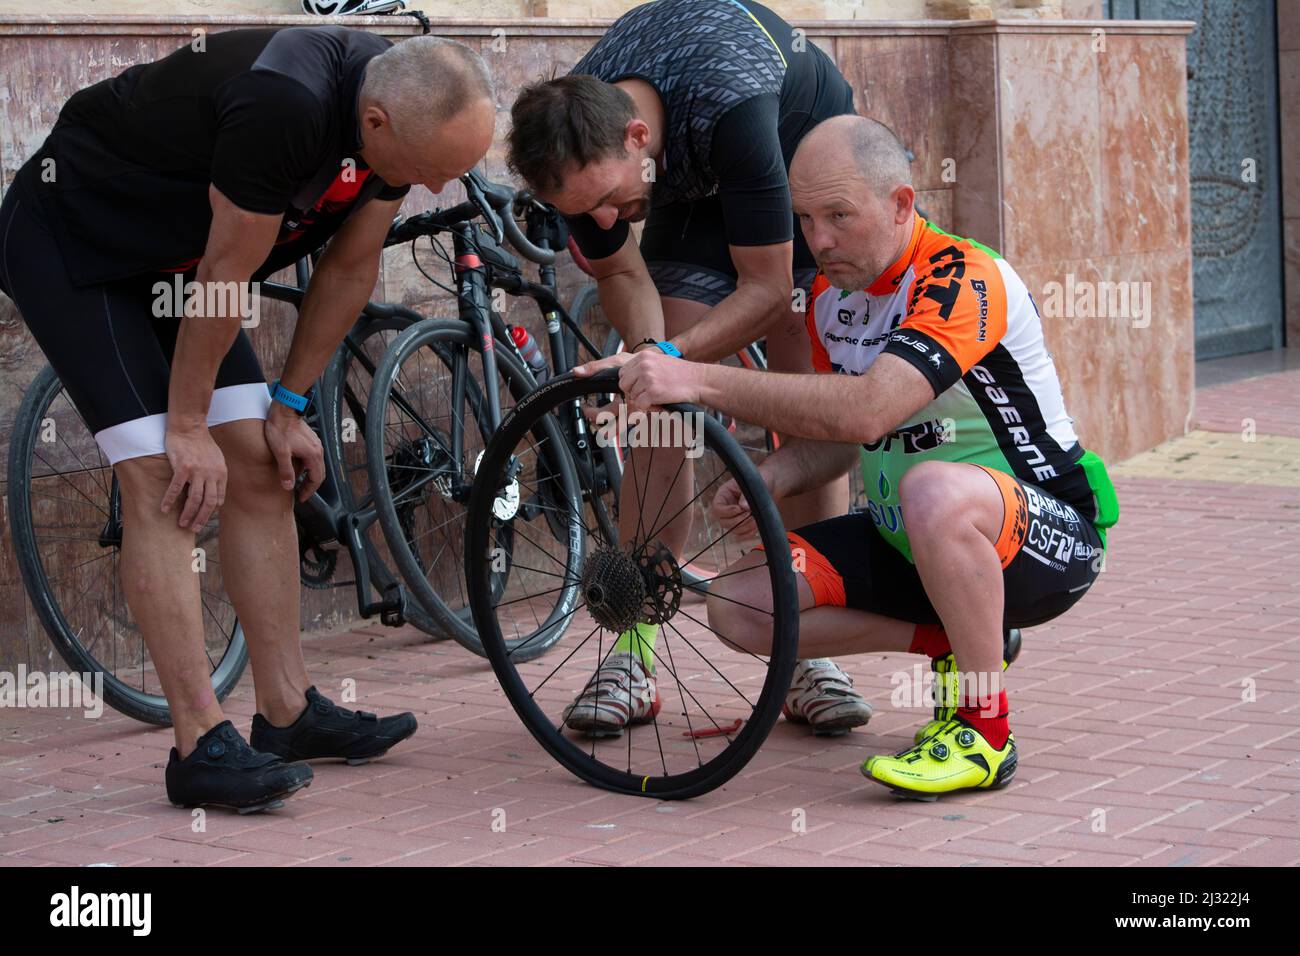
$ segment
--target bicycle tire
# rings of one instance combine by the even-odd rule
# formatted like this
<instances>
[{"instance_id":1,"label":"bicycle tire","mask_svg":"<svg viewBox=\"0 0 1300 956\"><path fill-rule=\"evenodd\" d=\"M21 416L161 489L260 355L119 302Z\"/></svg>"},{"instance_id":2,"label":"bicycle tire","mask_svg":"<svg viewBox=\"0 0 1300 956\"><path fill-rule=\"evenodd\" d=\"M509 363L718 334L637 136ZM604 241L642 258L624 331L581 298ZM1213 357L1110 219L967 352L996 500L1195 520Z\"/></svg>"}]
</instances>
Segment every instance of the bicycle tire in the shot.
<instances>
[{"instance_id":1,"label":"bicycle tire","mask_svg":"<svg viewBox=\"0 0 1300 956\"><path fill-rule=\"evenodd\" d=\"M748 500L768 556L770 581L773 591L773 643L763 689L748 721L729 740L722 752L688 772L661 776L634 774L603 763L568 739L542 710L518 671L519 659L511 653L504 639L490 585L490 522L496 479L506 472L517 443L560 408L587 395L617 391L617 373L612 370L584 380L562 375L525 397L503 420L487 449L470 499L466 569L473 612L489 659L511 705L537 742L569 771L589 783L614 792L665 799L687 799L716 789L740 771L759 747L779 717L794 670L798 643L798 600L788 544L778 511L749 457L711 416L703 415L706 444L723 456ZM669 410L687 414L703 414L692 406L671 406Z\"/></svg>"},{"instance_id":2,"label":"bicycle tire","mask_svg":"<svg viewBox=\"0 0 1300 956\"><path fill-rule=\"evenodd\" d=\"M468 607L460 610L452 608L427 577L428 572L408 541L394 502L384 438L393 384L407 359L423 348L433 348L440 361L450 369L451 350L482 351L478 337L464 322L429 319L410 327L394 341L374 375L367 422L367 456L372 488L378 489L374 495L378 517L390 550L408 588L452 639L480 657L486 654ZM513 356L501 349L495 352L498 374L504 377L507 389L517 402L530 392L531 378ZM491 429L484 426L481 388L470 373L466 377L474 420L485 445L491 436ZM566 452L560 456L558 480L566 487L577 487L578 477L556 424L552 437ZM542 655L564 632L555 629L539 639L535 634L519 640L519 646L529 639L527 654L530 658ZM559 603L572 599L562 594Z\"/></svg>"}]
</instances>

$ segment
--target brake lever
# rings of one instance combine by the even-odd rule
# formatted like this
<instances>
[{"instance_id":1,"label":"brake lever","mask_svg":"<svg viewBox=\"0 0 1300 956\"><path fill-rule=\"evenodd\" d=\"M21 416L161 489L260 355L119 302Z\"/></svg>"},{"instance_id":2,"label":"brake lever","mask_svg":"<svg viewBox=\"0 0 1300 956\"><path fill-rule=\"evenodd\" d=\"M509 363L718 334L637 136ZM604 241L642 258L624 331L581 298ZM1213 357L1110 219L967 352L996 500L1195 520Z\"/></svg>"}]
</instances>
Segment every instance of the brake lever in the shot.
<instances>
[{"instance_id":1,"label":"brake lever","mask_svg":"<svg viewBox=\"0 0 1300 956\"><path fill-rule=\"evenodd\" d=\"M491 205L479 184L475 173L471 172L460 178L466 189L468 198L474 203L488 224L494 241L499 244L504 241L504 229L496 212Z\"/></svg>"}]
</instances>

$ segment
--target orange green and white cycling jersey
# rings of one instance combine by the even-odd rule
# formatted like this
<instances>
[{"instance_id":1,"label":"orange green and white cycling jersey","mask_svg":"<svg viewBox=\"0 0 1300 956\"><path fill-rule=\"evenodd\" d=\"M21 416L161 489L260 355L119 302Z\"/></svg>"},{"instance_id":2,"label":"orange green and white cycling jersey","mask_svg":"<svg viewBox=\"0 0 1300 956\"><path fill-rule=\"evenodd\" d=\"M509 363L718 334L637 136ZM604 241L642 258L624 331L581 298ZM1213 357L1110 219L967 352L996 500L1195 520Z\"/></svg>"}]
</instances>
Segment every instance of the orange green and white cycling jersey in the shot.
<instances>
[{"instance_id":1,"label":"orange green and white cycling jersey","mask_svg":"<svg viewBox=\"0 0 1300 956\"><path fill-rule=\"evenodd\" d=\"M899 502L899 482L907 469L925 459L973 463L1011 475L1054 496L1054 507L1073 508L1100 529L1114 522L1114 494L1099 458L1081 448L1064 404L1060 382L1046 346L1038 311L1023 281L999 254L976 241L952 236L916 214L909 243L900 257L866 289L838 289L818 275L807 320L816 370L860 376L883 351L903 358L920 371L934 388L934 400L877 442L864 445L861 460L870 516L880 533L911 561L905 518Z\"/></svg>"}]
</instances>

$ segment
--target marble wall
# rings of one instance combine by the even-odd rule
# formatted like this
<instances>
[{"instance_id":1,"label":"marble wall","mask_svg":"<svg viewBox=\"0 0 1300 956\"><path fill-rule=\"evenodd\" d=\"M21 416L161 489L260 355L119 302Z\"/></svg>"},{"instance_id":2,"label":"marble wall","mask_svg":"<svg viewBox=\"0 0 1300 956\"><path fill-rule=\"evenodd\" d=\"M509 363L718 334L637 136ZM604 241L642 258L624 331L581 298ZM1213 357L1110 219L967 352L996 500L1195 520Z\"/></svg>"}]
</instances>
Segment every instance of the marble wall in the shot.
<instances>
[{"instance_id":1,"label":"marble wall","mask_svg":"<svg viewBox=\"0 0 1300 956\"><path fill-rule=\"evenodd\" d=\"M804 20L835 19L895 20L908 19L974 19L996 17L1096 19L1101 17L1101 0L768 0L767 5L787 18ZM474 6L475 17L615 18L644 0L480 0ZM167 9L173 18L237 14L252 15L295 14L301 12L301 0L172 0ZM148 0L47 0L41 10L59 17L84 14L99 17L124 14L153 14L158 6ZM407 6L420 9L433 18L462 16L465 7L459 0L421 0ZM31 13L30 0L0 0L0 15Z\"/></svg>"},{"instance_id":2,"label":"marble wall","mask_svg":"<svg viewBox=\"0 0 1300 956\"><path fill-rule=\"evenodd\" d=\"M892 126L916 155L914 171L920 204L939 225L1000 249L1026 280L1041 309L1055 287L1078 291L1083 283L1133 283L1149 292L1151 307L1144 322L1068 307L1043 322L1083 442L1117 461L1183 432L1193 407L1191 266L1185 73L1185 24L1107 22L1099 24L1027 18L1014 20L939 22L805 21L808 37L832 55L857 90L858 110ZM0 18L0 190L39 145L67 96L76 89L186 43L196 23L213 30L254 24L318 22L295 17L215 17L178 22L165 18ZM435 22L435 29L479 48L498 78L499 132L504 132L513 95L525 82L569 68L603 31L606 21L486 19ZM0 667L48 660L49 648L26 603L5 521L0 528ZM6 456L14 413L25 388L43 361L8 300L0 295L0 456ZM431 314L455 314L448 301L434 297L404 248L388 251L375 297L404 302ZM303 626L310 629L344 624L355 615L353 592L304 591ZM284 309L265 316L253 335L269 375L276 373L287 349L293 318ZM453 189L436 198L417 186L406 201L408 213L456 201ZM375 18L369 27L396 36L415 31L402 20ZM486 160L489 176L505 177L500 141ZM575 268L564 267L561 281L570 295L583 283ZM533 325L536 317L520 310L512 318ZM1063 8L1093 8L1063 0ZM507 41L492 43L498 27Z\"/></svg>"}]
</instances>

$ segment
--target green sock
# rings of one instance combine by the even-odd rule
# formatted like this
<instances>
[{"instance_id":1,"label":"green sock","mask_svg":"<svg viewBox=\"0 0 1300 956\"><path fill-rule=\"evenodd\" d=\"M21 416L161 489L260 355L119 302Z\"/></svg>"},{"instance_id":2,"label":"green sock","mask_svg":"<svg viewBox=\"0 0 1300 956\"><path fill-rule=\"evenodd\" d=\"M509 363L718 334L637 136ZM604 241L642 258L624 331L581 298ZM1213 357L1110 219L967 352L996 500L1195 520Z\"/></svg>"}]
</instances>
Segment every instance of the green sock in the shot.
<instances>
[{"instance_id":1,"label":"green sock","mask_svg":"<svg viewBox=\"0 0 1300 956\"><path fill-rule=\"evenodd\" d=\"M618 637L613 649L613 653L625 652L634 653L648 670L654 671L654 647L659 625L644 622L636 624Z\"/></svg>"}]
</instances>

